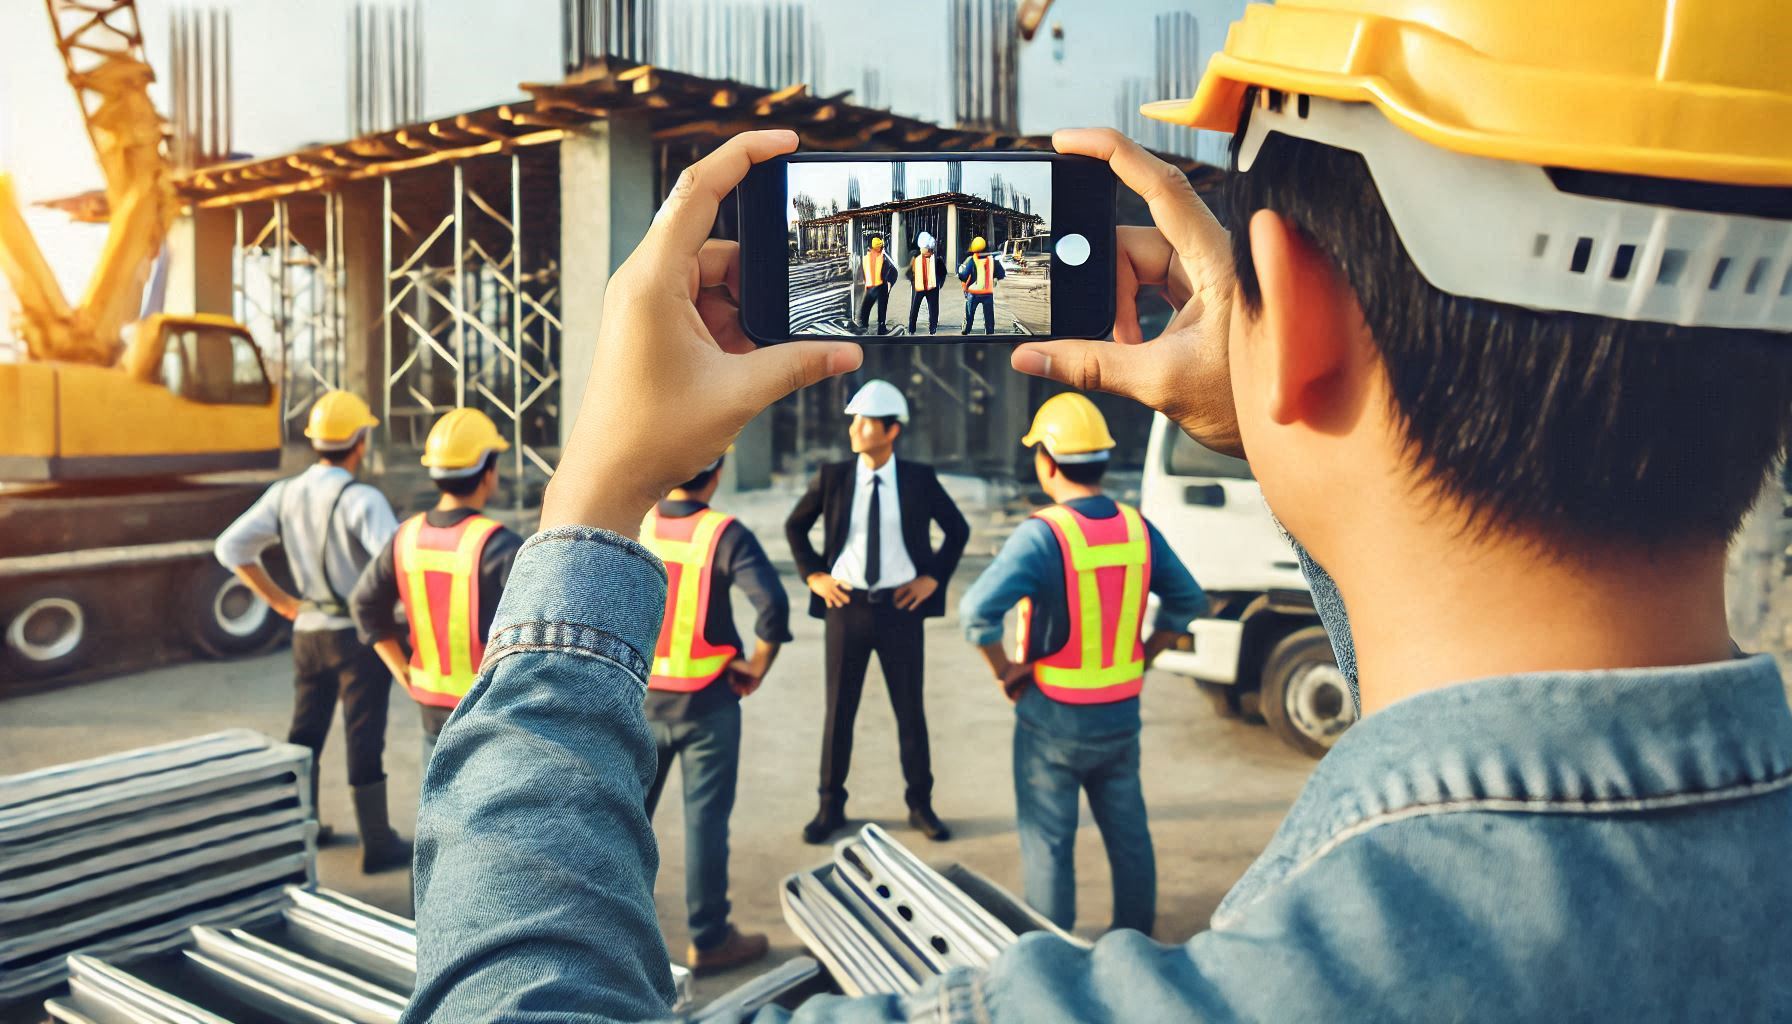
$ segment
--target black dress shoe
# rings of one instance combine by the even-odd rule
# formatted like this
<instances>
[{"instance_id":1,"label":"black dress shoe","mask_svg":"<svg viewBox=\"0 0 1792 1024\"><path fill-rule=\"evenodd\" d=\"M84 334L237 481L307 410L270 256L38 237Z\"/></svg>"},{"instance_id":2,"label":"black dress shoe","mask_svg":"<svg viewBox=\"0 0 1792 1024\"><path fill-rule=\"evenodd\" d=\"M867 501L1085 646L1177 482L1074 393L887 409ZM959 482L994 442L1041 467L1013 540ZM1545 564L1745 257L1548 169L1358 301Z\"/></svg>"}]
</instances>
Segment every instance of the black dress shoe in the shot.
<instances>
[{"instance_id":1,"label":"black dress shoe","mask_svg":"<svg viewBox=\"0 0 1792 1024\"><path fill-rule=\"evenodd\" d=\"M804 826L802 834L804 842L813 845L824 844L838 831L846 825L846 819L839 809L825 805L818 812L814 818Z\"/></svg>"},{"instance_id":2,"label":"black dress shoe","mask_svg":"<svg viewBox=\"0 0 1792 1024\"><path fill-rule=\"evenodd\" d=\"M911 808L908 820L911 827L915 828L930 840L938 842L950 839L951 833L947 826L939 819L930 806Z\"/></svg>"}]
</instances>

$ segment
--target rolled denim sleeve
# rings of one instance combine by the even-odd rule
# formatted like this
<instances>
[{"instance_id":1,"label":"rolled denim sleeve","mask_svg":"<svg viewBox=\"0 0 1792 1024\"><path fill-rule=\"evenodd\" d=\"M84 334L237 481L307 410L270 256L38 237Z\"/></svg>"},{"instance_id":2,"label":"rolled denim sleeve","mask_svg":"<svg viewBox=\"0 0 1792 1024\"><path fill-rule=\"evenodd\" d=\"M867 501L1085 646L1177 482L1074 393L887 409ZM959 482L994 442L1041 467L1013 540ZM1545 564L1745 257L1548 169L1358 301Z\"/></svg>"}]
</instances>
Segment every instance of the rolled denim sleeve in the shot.
<instances>
[{"instance_id":1,"label":"rolled denim sleeve","mask_svg":"<svg viewBox=\"0 0 1792 1024\"><path fill-rule=\"evenodd\" d=\"M1039 520L1027 519L1019 525L990 565L962 596L959 611L965 637L972 644L982 646L1002 640L1005 614L1022 599L1043 590L1044 572L1055 552L1055 543L1049 526Z\"/></svg>"},{"instance_id":2,"label":"rolled denim sleeve","mask_svg":"<svg viewBox=\"0 0 1792 1024\"><path fill-rule=\"evenodd\" d=\"M648 666L661 620L667 585L663 565L641 546L607 531L563 527L536 535L521 548L499 607L479 679L450 718L424 778L415 866L418 936L418 981L405 1021L639 1021L666 1017L673 994L668 958L651 898L658 856L643 797L657 764L643 709Z\"/></svg>"},{"instance_id":3,"label":"rolled denim sleeve","mask_svg":"<svg viewBox=\"0 0 1792 1024\"><path fill-rule=\"evenodd\" d=\"M1191 621L1205 614L1210 606L1208 597L1154 525L1147 523L1152 559L1149 589L1159 597L1159 607L1154 623L1154 629L1178 633L1186 632Z\"/></svg>"}]
</instances>

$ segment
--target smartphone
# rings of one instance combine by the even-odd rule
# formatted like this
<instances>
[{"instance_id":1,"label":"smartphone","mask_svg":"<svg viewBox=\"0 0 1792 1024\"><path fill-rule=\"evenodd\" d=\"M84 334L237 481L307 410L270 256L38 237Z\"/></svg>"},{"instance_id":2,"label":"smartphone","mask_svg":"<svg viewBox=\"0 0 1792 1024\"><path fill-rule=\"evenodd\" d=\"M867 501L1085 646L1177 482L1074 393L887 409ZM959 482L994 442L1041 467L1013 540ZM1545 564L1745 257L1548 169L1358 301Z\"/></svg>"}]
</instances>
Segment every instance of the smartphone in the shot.
<instances>
[{"instance_id":1,"label":"smartphone","mask_svg":"<svg viewBox=\"0 0 1792 1024\"><path fill-rule=\"evenodd\" d=\"M1101 338L1111 331L1115 313L1115 179L1106 163L1085 157L1031 152L1004 153L797 153L756 165L738 189L741 260L740 313L744 332L759 345L796 339L851 337L867 343L947 343L1064 337Z\"/></svg>"}]
</instances>

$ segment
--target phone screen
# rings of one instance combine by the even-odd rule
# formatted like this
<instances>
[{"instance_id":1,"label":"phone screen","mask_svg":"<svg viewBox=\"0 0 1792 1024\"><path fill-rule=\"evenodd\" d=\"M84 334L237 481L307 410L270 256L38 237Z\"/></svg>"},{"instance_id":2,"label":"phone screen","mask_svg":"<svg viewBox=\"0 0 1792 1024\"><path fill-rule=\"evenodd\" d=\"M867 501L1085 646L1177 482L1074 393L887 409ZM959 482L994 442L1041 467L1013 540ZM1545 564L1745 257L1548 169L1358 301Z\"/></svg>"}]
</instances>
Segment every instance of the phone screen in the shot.
<instances>
[{"instance_id":1,"label":"phone screen","mask_svg":"<svg viewBox=\"0 0 1792 1024\"><path fill-rule=\"evenodd\" d=\"M910 340L1042 336L1052 335L1053 165L1051 160L936 159L786 162L787 269L790 335L797 336L867 336Z\"/></svg>"}]
</instances>

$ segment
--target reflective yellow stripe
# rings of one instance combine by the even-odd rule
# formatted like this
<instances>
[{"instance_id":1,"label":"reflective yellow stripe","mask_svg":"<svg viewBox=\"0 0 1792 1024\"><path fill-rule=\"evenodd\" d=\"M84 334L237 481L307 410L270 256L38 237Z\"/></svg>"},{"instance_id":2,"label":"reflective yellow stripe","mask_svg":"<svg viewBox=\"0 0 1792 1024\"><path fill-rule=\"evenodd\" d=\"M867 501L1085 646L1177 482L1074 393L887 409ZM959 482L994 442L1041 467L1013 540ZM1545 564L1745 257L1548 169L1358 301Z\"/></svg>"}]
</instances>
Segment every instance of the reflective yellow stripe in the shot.
<instances>
[{"instance_id":1,"label":"reflective yellow stripe","mask_svg":"<svg viewBox=\"0 0 1792 1024\"><path fill-rule=\"evenodd\" d=\"M664 563L681 565L667 657L655 657L653 674L670 678L686 679L701 678L717 674L730 658L726 654L699 658L693 657L701 593L702 574L706 572L710 550L717 533L730 518L725 514L705 509L690 541L684 542L661 539L657 535L657 516L651 512L642 532L643 541Z\"/></svg>"},{"instance_id":2,"label":"reflective yellow stripe","mask_svg":"<svg viewBox=\"0 0 1792 1024\"><path fill-rule=\"evenodd\" d=\"M439 662L432 612L429 603L424 554L418 547L417 538L424 520L420 514L403 524L400 536L408 582L410 605L406 610L412 621L412 633L416 641L418 660L433 673Z\"/></svg>"},{"instance_id":3,"label":"reflective yellow stripe","mask_svg":"<svg viewBox=\"0 0 1792 1024\"><path fill-rule=\"evenodd\" d=\"M475 517L461 532L456 548L451 551L421 549L417 541L425 520L419 515L404 523L400 535L411 601L408 610L421 664L412 666L411 680L413 688L462 696L479 669L473 662L474 626L471 599L479 552L486 538L501 525L490 518ZM441 662L435 627L435 611L430 607L427 574L432 572L450 575L448 616L449 670L445 675L438 667Z\"/></svg>"},{"instance_id":4,"label":"reflective yellow stripe","mask_svg":"<svg viewBox=\"0 0 1792 1024\"><path fill-rule=\"evenodd\" d=\"M1143 660L1134 657L1140 626L1141 605L1146 584L1144 568L1149 556L1149 539L1140 514L1132 508L1115 503L1125 526L1125 540L1096 546L1088 542L1074 513L1061 506L1052 506L1035 513L1057 525L1069 547L1070 562L1075 574L1081 636L1080 664L1076 667L1037 665L1036 677L1040 682L1068 689L1091 689L1133 681L1144 674ZM1095 570L1118 567L1125 568L1120 616L1116 624L1111 666L1103 668L1101 597Z\"/></svg>"}]
</instances>

